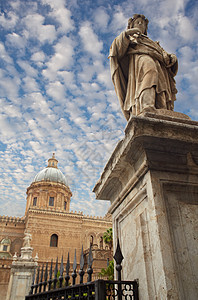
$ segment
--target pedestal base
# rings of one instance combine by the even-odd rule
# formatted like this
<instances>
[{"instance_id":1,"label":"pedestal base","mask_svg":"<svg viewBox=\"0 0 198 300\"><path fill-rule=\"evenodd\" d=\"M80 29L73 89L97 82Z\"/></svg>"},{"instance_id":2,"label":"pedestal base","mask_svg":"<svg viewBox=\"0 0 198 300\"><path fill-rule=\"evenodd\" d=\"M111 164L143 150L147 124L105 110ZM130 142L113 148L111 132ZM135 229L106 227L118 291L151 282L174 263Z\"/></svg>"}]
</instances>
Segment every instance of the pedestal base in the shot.
<instances>
[{"instance_id":1,"label":"pedestal base","mask_svg":"<svg viewBox=\"0 0 198 300\"><path fill-rule=\"evenodd\" d=\"M97 199L110 200L111 204L109 212L112 213L114 234L114 248L118 237L119 237L124 258L123 265L122 280L128 280L139 279L139 286L140 300L153 299L191 300L198 299L198 224L197 220L198 212L198 122L171 116L165 116L161 118L152 114L142 117L133 117L129 122L125 131L125 138L118 144L94 189Z\"/></svg>"},{"instance_id":2,"label":"pedestal base","mask_svg":"<svg viewBox=\"0 0 198 300\"><path fill-rule=\"evenodd\" d=\"M13 262L11 266L11 274L9 282L6 300L24 300L25 296L29 294L33 276L34 272L38 265L38 264L35 258L34 260L32 257L33 248L31 247L25 247L21 248L21 257L14 256L13 258Z\"/></svg>"}]
</instances>

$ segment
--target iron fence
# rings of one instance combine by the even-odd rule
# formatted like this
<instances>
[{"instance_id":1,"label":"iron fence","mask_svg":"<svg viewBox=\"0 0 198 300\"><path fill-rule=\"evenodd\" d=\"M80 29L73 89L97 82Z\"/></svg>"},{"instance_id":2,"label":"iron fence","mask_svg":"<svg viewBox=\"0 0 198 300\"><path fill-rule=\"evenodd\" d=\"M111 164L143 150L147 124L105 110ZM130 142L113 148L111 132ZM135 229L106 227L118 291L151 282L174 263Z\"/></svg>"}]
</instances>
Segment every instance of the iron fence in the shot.
<instances>
[{"instance_id":1,"label":"iron fence","mask_svg":"<svg viewBox=\"0 0 198 300\"><path fill-rule=\"evenodd\" d=\"M80 269L77 274L76 250L74 255L73 270L71 276L72 281L70 283L70 268L69 253L65 270L65 276L63 276L64 273L63 256L60 265L60 270L58 270L58 258L56 261L54 272L52 270L53 263L51 260L51 265L48 271L48 263L40 269L40 266L34 274L30 292L28 296L25 297L25 300L90 300L94 299L99 300L120 300L124 299L129 300L138 300L138 280L130 281L121 281L121 272L122 268L121 263L123 258L119 243L119 240L114 258L116 263L117 276L118 280L107 280L99 279L92 282L92 275L93 271L92 267L93 259L91 246L89 250L87 274L87 282L83 283L85 273L84 268L84 263L83 246L82 249L80 263ZM79 273L80 284L76 284L76 279Z\"/></svg>"},{"instance_id":2,"label":"iron fence","mask_svg":"<svg viewBox=\"0 0 198 300\"><path fill-rule=\"evenodd\" d=\"M78 284L74 286L70 286L53 290L43 292L26 296L26 300L84 300L108 300L119 299L117 300L123 299L138 300L138 281L116 281L104 280L100 279L95 281L82 284Z\"/></svg>"}]
</instances>

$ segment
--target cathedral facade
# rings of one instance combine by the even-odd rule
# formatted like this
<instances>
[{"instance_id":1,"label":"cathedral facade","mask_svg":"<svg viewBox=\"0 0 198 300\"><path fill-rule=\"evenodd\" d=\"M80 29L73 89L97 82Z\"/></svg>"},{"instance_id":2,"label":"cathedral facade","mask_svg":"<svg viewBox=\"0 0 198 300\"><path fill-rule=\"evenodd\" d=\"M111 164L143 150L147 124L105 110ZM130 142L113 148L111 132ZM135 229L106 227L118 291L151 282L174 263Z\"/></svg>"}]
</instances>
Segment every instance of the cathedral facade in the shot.
<instances>
[{"instance_id":1,"label":"cathedral facade","mask_svg":"<svg viewBox=\"0 0 198 300\"><path fill-rule=\"evenodd\" d=\"M78 265L79 265L82 246L83 246L85 258L91 243L94 261L93 264L94 274L95 278L102 268L107 267L107 261L112 258L112 254L107 245L103 244L103 234L108 228L112 227L111 216L99 217L84 216L82 212L70 212L70 203L72 194L64 176L57 166L58 162L54 155L48 161L48 166L37 174L31 184L27 189L27 199L25 215L21 218L0 216L0 298L4 299L6 294L11 270L10 267L12 263L14 255L20 256L20 250L23 245L24 232L30 233L32 237L31 244L33 248L33 257L38 257L38 265L42 265L52 260L55 263L57 256L60 262L62 255L65 263L69 252L72 267L75 249Z\"/></svg>"}]
</instances>

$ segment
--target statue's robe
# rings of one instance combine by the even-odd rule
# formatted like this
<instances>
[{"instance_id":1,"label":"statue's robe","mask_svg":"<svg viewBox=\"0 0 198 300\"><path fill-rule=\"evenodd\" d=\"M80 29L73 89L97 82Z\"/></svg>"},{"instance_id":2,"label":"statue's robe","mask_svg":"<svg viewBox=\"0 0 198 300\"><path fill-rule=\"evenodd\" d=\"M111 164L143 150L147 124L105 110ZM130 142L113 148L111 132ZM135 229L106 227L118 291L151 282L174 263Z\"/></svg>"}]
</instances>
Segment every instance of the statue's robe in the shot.
<instances>
[{"instance_id":1,"label":"statue's robe","mask_svg":"<svg viewBox=\"0 0 198 300\"><path fill-rule=\"evenodd\" d=\"M129 38L126 37L125 32L122 32L113 42L110 49L110 56L109 54L112 80L115 88L116 93L119 99L122 110L127 120L130 118L130 113L135 114L136 108L135 110L136 101L143 90L150 88L154 86L157 94L164 92L166 97L167 109L173 109L177 91L176 89L174 77L176 75L178 68L178 63L176 62L172 64L166 65L164 58L167 54L158 42L154 42L144 35L137 38L137 44L132 44Z\"/></svg>"}]
</instances>

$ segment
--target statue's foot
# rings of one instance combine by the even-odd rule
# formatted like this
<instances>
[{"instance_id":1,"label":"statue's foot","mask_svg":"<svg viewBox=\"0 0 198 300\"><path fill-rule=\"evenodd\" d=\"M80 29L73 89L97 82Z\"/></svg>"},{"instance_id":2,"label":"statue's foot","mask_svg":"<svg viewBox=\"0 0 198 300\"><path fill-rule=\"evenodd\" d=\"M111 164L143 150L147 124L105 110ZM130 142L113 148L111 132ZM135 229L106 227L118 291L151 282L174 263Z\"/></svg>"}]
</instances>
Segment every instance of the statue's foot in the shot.
<instances>
[{"instance_id":1,"label":"statue's foot","mask_svg":"<svg viewBox=\"0 0 198 300\"><path fill-rule=\"evenodd\" d=\"M150 113L156 113L156 109L157 110L154 106L150 106L143 108L143 109L140 113L139 115L144 115L144 114L149 112Z\"/></svg>"}]
</instances>

